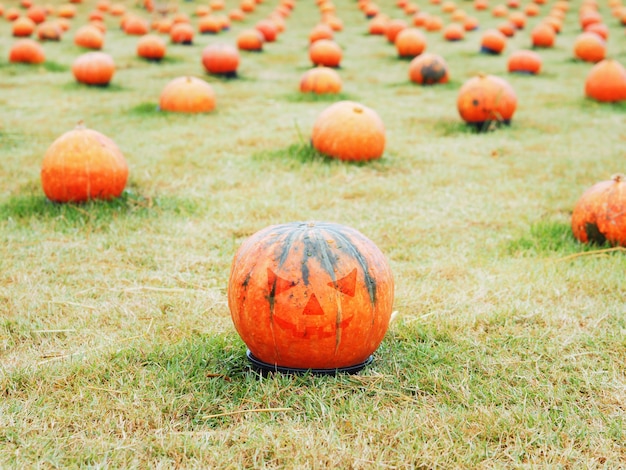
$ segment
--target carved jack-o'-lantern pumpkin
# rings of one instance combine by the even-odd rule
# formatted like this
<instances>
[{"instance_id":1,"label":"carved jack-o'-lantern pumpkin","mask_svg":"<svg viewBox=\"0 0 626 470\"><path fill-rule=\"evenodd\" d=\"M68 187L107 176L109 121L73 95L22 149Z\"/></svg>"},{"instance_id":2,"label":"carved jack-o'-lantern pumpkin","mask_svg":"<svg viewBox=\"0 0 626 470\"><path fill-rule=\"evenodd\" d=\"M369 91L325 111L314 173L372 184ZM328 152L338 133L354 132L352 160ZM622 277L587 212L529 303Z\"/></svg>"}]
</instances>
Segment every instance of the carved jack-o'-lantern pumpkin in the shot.
<instances>
[{"instance_id":1,"label":"carved jack-o'-lantern pumpkin","mask_svg":"<svg viewBox=\"0 0 626 470\"><path fill-rule=\"evenodd\" d=\"M393 301L393 278L388 262L374 243L356 230L339 224L320 222L295 222L267 227L248 238L237 251L232 266L228 290L228 302L235 327L255 359L271 367L303 369L334 369L353 368L364 364L381 343L389 324Z\"/></svg>"}]
</instances>

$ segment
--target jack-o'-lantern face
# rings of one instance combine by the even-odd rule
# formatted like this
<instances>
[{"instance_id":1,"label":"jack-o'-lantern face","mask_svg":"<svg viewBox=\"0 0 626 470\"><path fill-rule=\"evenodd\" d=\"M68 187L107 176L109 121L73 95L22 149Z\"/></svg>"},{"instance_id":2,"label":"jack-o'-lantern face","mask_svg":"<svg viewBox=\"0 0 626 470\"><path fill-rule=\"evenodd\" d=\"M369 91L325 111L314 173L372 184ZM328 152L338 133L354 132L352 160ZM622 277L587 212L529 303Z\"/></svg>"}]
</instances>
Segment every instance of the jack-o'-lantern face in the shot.
<instances>
[{"instance_id":1,"label":"jack-o'-lantern face","mask_svg":"<svg viewBox=\"0 0 626 470\"><path fill-rule=\"evenodd\" d=\"M265 362L282 366L304 368L333 368L349 366L364 360L377 348L387 329L393 298L393 280L385 258L375 245L357 231L336 224L310 223L293 223L270 227L254 235L243 244L235 257L229 284L229 304L235 326L254 356Z\"/></svg>"}]
</instances>

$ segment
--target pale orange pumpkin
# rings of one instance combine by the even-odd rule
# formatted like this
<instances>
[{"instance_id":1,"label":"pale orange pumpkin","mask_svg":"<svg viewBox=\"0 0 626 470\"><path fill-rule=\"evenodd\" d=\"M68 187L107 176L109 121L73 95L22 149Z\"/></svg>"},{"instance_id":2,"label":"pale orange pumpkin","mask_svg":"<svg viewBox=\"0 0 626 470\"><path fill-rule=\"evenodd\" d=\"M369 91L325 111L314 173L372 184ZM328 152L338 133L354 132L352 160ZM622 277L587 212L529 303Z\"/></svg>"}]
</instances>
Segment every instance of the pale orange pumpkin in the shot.
<instances>
[{"instance_id":1,"label":"pale orange pumpkin","mask_svg":"<svg viewBox=\"0 0 626 470\"><path fill-rule=\"evenodd\" d=\"M32 39L19 39L11 47L9 53L9 61L14 63L17 62L35 64L43 63L45 60L45 54L41 45Z\"/></svg>"},{"instance_id":2,"label":"pale orange pumpkin","mask_svg":"<svg viewBox=\"0 0 626 470\"><path fill-rule=\"evenodd\" d=\"M115 64L113 59L109 54L102 52L88 52L78 57L74 62L72 66L72 71L77 81L84 84L99 86L105 86L109 84L115 72Z\"/></svg>"},{"instance_id":3,"label":"pale orange pumpkin","mask_svg":"<svg viewBox=\"0 0 626 470\"><path fill-rule=\"evenodd\" d=\"M304 93L327 94L332 94L339 93L342 88L342 81L338 73L333 69L326 67L316 67L304 73L300 81L300 91Z\"/></svg>"},{"instance_id":4,"label":"pale orange pumpkin","mask_svg":"<svg viewBox=\"0 0 626 470\"><path fill-rule=\"evenodd\" d=\"M610 59L606 59L599 62L592 67L587 76L585 82L585 93L587 97L603 102L616 102L626 100L626 69L617 61Z\"/></svg>"},{"instance_id":5,"label":"pale orange pumpkin","mask_svg":"<svg viewBox=\"0 0 626 470\"><path fill-rule=\"evenodd\" d=\"M121 195L125 187L128 176L128 167L123 155L117 146L111 139L96 131L86 128L80 123L75 129L64 134L55 140L45 153L41 170L41 179L43 190L47 197L54 202L84 202L91 199L111 199Z\"/></svg>"},{"instance_id":6,"label":"pale orange pumpkin","mask_svg":"<svg viewBox=\"0 0 626 470\"><path fill-rule=\"evenodd\" d=\"M168 83L162 91L160 96L159 107L162 111L189 113L202 113L212 111L216 106L215 94L212 87L206 82L198 78L189 76L182 76L174 79Z\"/></svg>"},{"instance_id":7,"label":"pale orange pumpkin","mask_svg":"<svg viewBox=\"0 0 626 470\"><path fill-rule=\"evenodd\" d=\"M376 111L359 103L351 101L339 101L326 108L316 119L312 133L312 146L321 153L337 159L351 161L364 161L381 158L383 154L386 140L384 125Z\"/></svg>"}]
</instances>

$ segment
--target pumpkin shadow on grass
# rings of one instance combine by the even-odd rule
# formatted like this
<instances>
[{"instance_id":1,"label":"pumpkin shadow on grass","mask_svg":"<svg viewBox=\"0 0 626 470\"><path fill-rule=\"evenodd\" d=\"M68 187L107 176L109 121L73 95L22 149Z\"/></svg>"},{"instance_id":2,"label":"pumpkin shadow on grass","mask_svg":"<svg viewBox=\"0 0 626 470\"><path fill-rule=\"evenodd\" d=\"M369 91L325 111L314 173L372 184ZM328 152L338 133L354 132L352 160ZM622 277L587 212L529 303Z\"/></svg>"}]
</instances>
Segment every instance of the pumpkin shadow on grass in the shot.
<instances>
[{"instance_id":1,"label":"pumpkin shadow on grass","mask_svg":"<svg viewBox=\"0 0 626 470\"><path fill-rule=\"evenodd\" d=\"M0 69L9 76L13 76L25 74L29 72L40 73L43 71L55 73L66 72L71 69L69 66L56 62L48 60L40 64L10 63L11 62L4 63L0 63Z\"/></svg>"},{"instance_id":2,"label":"pumpkin shadow on grass","mask_svg":"<svg viewBox=\"0 0 626 470\"><path fill-rule=\"evenodd\" d=\"M127 87L123 87L115 83L111 83L104 85L89 85L73 81L74 82L69 82L63 85L63 89L68 91L77 90L86 90L90 89L94 90L98 92L118 92L129 91L132 89Z\"/></svg>"},{"instance_id":3,"label":"pumpkin shadow on grass","mask_svg":"<svg viewBox=\"0 0 626 470\"><path fill-rule=\"evenodd\" d=\"M626 114L626 101L614 102L602 102L595 100L591 98L584 97L578 100L578 102L582 110L586 112L594 111L603 112Z\"/></svg>"},{"instance_id":4,"label":"pumpkin shadow on grass","mask_svg":"<svg viewBox=\"0 0 626 470\"><path fill-rule=\"evenodd\" d=\"M274 168L276 164L282 164L288 169L294 169L307 165L318 165L332 167L339 167L347 165L353 167L366 167L376 171L385 172L390 166L390 159L384 156L380 159L365 161L345 161L327 156L319 152L308 142L304 142L303 138L300 142L292 144L284 149L270 150L259 152L252 155L252 160L262 163L270 163Z\"/></svg>"},{"instance_id":5,"label":"pumpkin shadow on grass","mask_svg":"<svg viewBox=\"0 0 626 470\"><path fill-rule=\"evenodd\" d=\"M29 223L34 219L45 223L54 222L54 228L62 230L86 227L93 229L107 231L112 221L122 218L136 217L140 221L148 217L156 217L163 212L170 212L187 216L197 212L198 206L194 202L176 198L144 196L136 192L133 188L129 186L120 197L109 200L92 200L82 203L58 203L50 201L42 194L32 194L13 196L4 201L0 202L0 222L9 220L19 223Z\"/></svg>"},{"instance_id":6,"label":"pumpkin shadow on grass","mask_svg":"<svg viewBox=\"0 0 626 470\"><path fill-rule=\"evenodd\" d=\"M437 135L445 137L463 134L488 134L495 131L504 131L510 127L510 122L493 121L489 121L482 123L470 124L465 122L459 118L459 120L442 120L435 123L433 127Z\"/></svg>"},{"instance_id":7,"label":"pumpkin shadow on grass","mask_svg":"<svg viewBox=\"0 0 626 470\"><path fill-rule=\"evenodd\" d=\"M348 100L354 101L358 101L358 98L352 95L343 92L337 93L327 93L321 94L315 93L294 92L284 95L284 101L299 103L302 102L306 103L315 102L332 102Z\"/></svg>"},{"instance_id":8,"label":"pumpkin shadow on grass","mask_svg":"<svg viewBox=\"0 0 626 470\"><path fill-rule=\"evenodd\" d=\"M563 257L580 253L596 251L611 247L607 244L591 243L587 244L579 242L575 238L569 221L550 219L544 219L533 223L529 228L528 232L521 235L517 238L503 243L503 249L508 255L516 257L533 256L548 256ZM571 217L568 213L567 217Z\"/></svg>"}]
</instances>

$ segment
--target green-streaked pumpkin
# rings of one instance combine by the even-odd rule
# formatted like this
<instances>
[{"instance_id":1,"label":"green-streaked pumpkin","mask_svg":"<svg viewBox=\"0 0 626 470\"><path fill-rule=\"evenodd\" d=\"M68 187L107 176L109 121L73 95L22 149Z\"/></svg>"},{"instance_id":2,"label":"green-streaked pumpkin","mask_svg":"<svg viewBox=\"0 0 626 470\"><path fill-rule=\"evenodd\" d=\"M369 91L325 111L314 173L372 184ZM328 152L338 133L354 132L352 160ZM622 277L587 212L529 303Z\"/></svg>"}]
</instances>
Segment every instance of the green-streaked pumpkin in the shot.
<instances>
[{"instance_id":1,"label":"green-streaked pumpkin","mask_svg":"<svg viewBox=\"0 0 626 470\"><path fill-rule=\"evenodd\" d=\"M626 246L626 177L622 174L616 174L609 180L597 183L585 191L576 203L572 215L571 225L575 238L584 243L592 242L600 244L607 242L612 245Z\"/></svg>"},{"instance_id":2,"label":"green-streaked pumpkin","mask_svg":"<svg viewBox=\"0 0 626 470\"><path fill-rule=\"evenodd\" d=\"M391 270L385 257L373 242L355 229L334 223L320 222L293 222L265 228L244 241L234 257L228 288L228 302L235 327L253 355L265 363L282 367L306 369L333 369L349 367L362 363L377 349L387 330L393 305L394 285Z\"/></svg>"}]
</instances>

